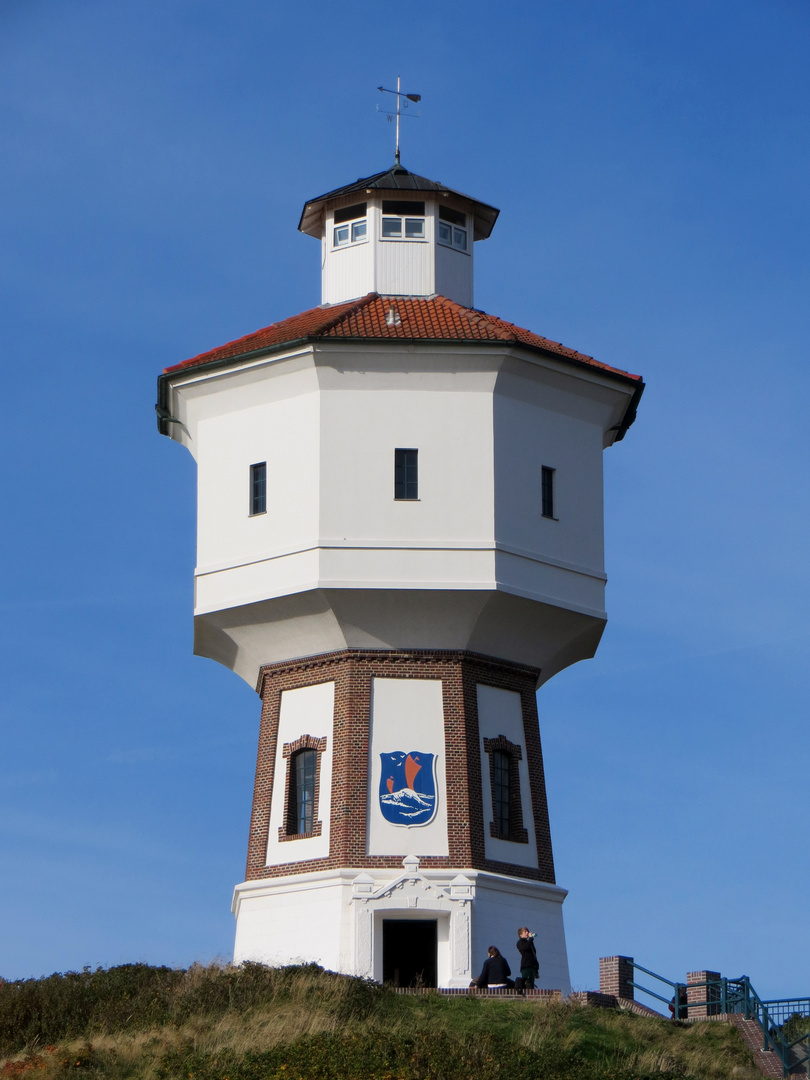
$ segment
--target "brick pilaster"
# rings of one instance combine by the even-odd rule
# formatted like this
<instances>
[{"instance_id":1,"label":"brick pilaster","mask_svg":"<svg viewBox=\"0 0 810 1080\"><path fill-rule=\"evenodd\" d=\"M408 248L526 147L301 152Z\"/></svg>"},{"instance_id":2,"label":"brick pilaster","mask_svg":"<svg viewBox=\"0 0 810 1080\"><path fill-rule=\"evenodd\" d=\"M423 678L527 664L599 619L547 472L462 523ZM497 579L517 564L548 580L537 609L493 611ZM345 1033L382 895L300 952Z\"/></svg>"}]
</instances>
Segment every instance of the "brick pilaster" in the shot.
<instances>
[{"instance_id":1,"label":"brick pilaster","mask_svg":"<svg viewBox=\"0 0 810 1080\"><path fill-rule=\"evenodd\" d=\"M687 995L688 1015L689 1019L714 1015L719 1015L721 1007L721 998L719 986L708 987L701 985L707 982L719 982L721 977L718 972L702 970L687 973Z\"/></svg>"},{"instance_id":2,"label":"brick pilaster","mask_svg":"<svg viewBox=\"0 0 810 1080\"><path fill-rule=\"evenodd\" d=\"M630 984L634 974L633 958L624 956L601 957L599 962L600 976L600 993L613 995L629 1000L634 1000L634 987Z\"/></svg>"}]
</instances>

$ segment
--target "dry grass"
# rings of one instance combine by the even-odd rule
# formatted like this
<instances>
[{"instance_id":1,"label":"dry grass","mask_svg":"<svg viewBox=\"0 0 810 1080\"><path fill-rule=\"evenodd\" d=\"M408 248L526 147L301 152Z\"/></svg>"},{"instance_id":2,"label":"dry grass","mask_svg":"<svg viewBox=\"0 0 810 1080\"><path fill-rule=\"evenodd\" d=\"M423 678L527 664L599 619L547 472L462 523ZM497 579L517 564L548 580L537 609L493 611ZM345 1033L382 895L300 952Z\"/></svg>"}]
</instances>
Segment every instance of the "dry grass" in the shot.
<instances>
[{"instance_id":1,"label":"dry grass","mask_svg":"<svg viewBox=\"0 0 810 1080\"><path fill-rule=\"evenodd\" d=\"M566 1004L434 996L396 996L374 986L311 969L247 971L224 966L196 967L167 982L163 1009L168 1021L151 1025L126 1019L126 1009L115 1012L124 1021L91 1023L78 1036L54 1040L55 1047L46 1051L39 1037L0 1063L0 1077L32 1072L45 1080L80 1074L111 1080L166 1080L165 1062L171 1054L234 1060L319 1037L338 1041L366 1040L368 1044L423 1039L454 1044L461 1054L474 1055L495 1042L535 1054L548 1061L580 1061L605 1075L690 1077L699 1080L740 1080L750 1072L751 1059L734 1027L719 1023L683 1025L622 1012ZM133 1001L132 1016L148 1014Z\"/></svg>"}]
</instances>

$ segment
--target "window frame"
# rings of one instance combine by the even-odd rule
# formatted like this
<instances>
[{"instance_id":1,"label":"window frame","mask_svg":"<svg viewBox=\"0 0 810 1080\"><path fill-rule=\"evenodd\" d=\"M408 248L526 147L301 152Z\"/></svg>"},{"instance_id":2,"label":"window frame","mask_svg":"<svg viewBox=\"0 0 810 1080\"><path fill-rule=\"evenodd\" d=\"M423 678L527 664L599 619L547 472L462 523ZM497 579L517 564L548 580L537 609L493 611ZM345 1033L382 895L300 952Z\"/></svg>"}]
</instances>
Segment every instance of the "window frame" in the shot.
<instances>
[{"instance_id":1,"label":"window frame","mask_svg":"<svg viewBox=\"0 0 810 1080\"><path fill-rule=\"evenodd\" d=\"M427 242L427 217L425 201L420 200L382 200L381 207L380 230L380 241L417 242ZM400 229L398 233L386 232L386 223L399 222ZM418 235L408 235L408 224L412 225L417 224L421 227ZM412 205L415 209L409 210Z\"/></svg>"},{"instance_id":2,"label":"window frame","mask_svg":"<svg viewBox=\"0 0 810 1080\"><path fill-rule=\"evenodd\" d=\"M283 759L287 762L285 778L284 805L284 820L278 831L278 838L280 842L318 837L322 832L322 822L318 819L320 787L321 759L327 743L326 737L317 738L306 733L293 742L284 744L282 750ZM315 753L311 792L311 828L302 832L297 831L300 824L297 793L297 761L303 753Z\"/></svg>"},{"instance_id":3,"label":"window frame","mask_svg":"<svg viewBox=\"0 0 810 1080\"><path fill-rule=\"evenodd\" d=\"M491 752L493 807L493 813L494 823L499 835L510 835L511 807L511 755L499 748Z\"/></svg>"},{"instance_id":4,"label":"window frame","mask_svg":"<svg viewBox=\"0 0 810 1080\"><path fill-rule=\"evenodd\" d=\"M397 447L394 451L394 501L413 502L419 501L419 477L418 448ZM412 458L405 457L413 454Z\"/></svg>"},{"instance_id":5,"label":"window frame","mask_svg":"<svg viewBox=\"0 0 810 1080\"><path fill-rule=\"evenodd\" d=\"M265 461L252 464L249 471L249 517L260 516L267 513L267 463Z\"/></svg>"},{"instance_id":6,"label":"window frame","mask_svg":"<svg viewBox=\"0 0 810 1080\"><path fill-rule=\"evenodd\" d=\"M298 750L290 759L290 787L288 809L288 832L295 834L307 834L312 832L315 819L315 780L317 765L317 751L309 747Z\"/></svg>"},{"instance_id":7,"label":"window frame","mask_svg":"<svg viewBox=\"0 0 810 1080\"><path fill-rule=\"evenodd\" d=\"M437 244L446 247L464 254L469 255L469 228L467 214L450 207L439 206L437 229ZM443 228L449 232L449 239L444 239L442 235ZM464 244L457 242L457 233L462 237Z\"/></svg>"},{"instance_id":8,"label":"window frame","mask_svg":"<svg viewBox=\"0 0 810 1080\"><path fill-rule=\"evenodd\" d=\"M556 469L542 464L541 469L541 516L546 519L555 521L559 519L555 515L555 502L556 488L555 479Z\"/></svg>"},{"instance_id":9,"label":"window frame","mask_svg":"<svg viewBox=\"0 0 810 1080\"><path fill-rule=\"evenodd\" d=\"M490 757L489 768L493 820L489 823L490 838L519 843L529 844L528 830L524 827L519 764L523 757L523 750L521 746L510 741L502 733L495 738L483 738L484 752ZM502 828L502 823L497 807L502 800L502 793L496 789L496 754L501 763L505 758L508 763L508 787L509 815L506 829Z\"/></svg>"},{"instance_id":10,"label":"window frame","mask_svg":"<svg viewBox=\"0 0 810 1080\"><path fill-rule=\"evenodd\" d=\"M355 246L364 243L368 243L368 208L367 203L361 203L350 206L336 209L333 213L332 236L332 250ZM344 232L347 238L338 240L338 234ZM352 214L352 210L357 212Z\"/></svg>"}]
</instances>

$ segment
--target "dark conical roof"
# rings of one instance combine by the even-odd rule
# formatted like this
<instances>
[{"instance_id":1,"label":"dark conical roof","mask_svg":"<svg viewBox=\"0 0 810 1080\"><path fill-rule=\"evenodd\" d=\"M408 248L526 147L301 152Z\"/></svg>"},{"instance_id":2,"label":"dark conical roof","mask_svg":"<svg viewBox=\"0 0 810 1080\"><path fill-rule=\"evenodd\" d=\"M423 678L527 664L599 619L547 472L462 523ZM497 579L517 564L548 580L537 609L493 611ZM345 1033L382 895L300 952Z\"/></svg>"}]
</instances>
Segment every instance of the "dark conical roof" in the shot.
<instances>
[{"instance_id":1,"label":"dark conical roof","mask_svg":"<svg viewBox=\"0 0 810 1080\"><path fill-rule=\"evenodd\" d=\"M442 184L411 172L398 163L387 170L368 177L360 178L355 182L333 190L307 201L303 209L298 227L300 231L316 236L320 235L324 203L352 195L369 194L380 191L411 191L432 192L462 200L468 204L474 216L474 240L486 239L490 234L499 214L499 210Z\"/></svg>"}]
</instances>

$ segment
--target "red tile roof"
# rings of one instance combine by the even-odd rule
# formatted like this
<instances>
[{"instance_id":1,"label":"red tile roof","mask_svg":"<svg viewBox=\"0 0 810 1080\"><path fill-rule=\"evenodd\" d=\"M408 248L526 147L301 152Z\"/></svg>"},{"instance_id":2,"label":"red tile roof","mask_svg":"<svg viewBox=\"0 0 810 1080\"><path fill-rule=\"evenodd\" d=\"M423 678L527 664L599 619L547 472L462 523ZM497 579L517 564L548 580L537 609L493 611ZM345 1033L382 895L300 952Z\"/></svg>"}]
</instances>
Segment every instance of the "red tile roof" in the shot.
<instances>
[{"instance_id":1,"label":"red tile roof","mask_svg":"<svg viewBox=\"0 0 810 1080\"><path fill-rule=\"evenodd\" d=\"M165 369L164 374L180 372L204 364L234 360L269 349L296 342L323 339L364 341L381 339L411 341L494 342L522 345L638 383L643 386L641 377L603 364L590 357L481 311L464 307L444 297L383 297L372 293L360 299L336 305L311 309Z\"/></svg>"}]
</instances>

